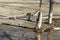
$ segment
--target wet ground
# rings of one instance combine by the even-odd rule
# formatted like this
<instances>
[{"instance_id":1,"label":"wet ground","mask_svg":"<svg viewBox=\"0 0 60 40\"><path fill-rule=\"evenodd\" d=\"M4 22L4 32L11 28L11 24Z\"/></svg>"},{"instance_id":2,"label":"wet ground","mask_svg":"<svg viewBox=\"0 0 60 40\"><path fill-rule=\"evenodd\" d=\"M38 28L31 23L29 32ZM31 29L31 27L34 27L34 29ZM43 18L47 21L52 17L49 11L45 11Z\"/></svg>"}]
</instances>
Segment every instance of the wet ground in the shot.
<instances>
[{"instance_id":1,"label":"wet ground","mask_svg":"<svg viewBox=\"0 0 60 40\"><path fill-rule=\"evenodd\" d=\"M21 27L20 27L9 25L0 24L0 40L36 40L36 36L34 31L33 33L33 30ZM60 40L60 32L56 32L52 33L52 35L51 40ZM44 40L47 40L47 33L42 33L41 37L43 37L40 39ZM58 24L60 24L56 22L58 22L60 20L56 21L58 19L55 19L55 22ZM55 26L57 26L56 24Z\"/></svg>"},{"instance_id":2,"label":"wet ground","mask_svg":"<svg viewBox=\"0 0 60 40\"><path fill-rule=\"evenodd\" d=\"M27 29L21 28L19 27L19 28L15 28L15 27L11 28L11 26L7 26L7 25L0 25L1 28L1 30L0 30L0 40L35 40L35 33ZM6 27L7 29L4 29L2 27ZM8 29L7 27L9 27ZM1 26L2 26L2 27Z\"/></svg>"},{"instance_id":3,"label":"wet ground","mask_svg":"<svg viewBox=\"0 0 60 40\"><path fill-rule=\"evenodd\" d=\"M36 40L35 33L36 32L31 31L27 31L27 29L19 28L12 28L14 29L9 29L5 30L7 29L3 30L0 30L0 40ZM60 32L56 32L52 34L51 40L60 40ZM42 40L46 40L47 39L47 35L48 34L44 33L40 36L42 36ZM2 24L2 26L3 26L3 25Z\"/></svg>"}]
</instances>

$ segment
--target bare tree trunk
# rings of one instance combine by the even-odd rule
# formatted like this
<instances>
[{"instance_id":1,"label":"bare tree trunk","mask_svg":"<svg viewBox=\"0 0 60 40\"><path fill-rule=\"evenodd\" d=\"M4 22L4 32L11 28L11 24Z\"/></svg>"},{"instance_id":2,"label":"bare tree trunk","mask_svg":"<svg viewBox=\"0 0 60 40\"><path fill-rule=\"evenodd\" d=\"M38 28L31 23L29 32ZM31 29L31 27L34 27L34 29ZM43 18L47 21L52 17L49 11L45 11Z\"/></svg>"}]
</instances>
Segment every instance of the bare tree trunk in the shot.
<instances>
[{"instance_id":1,"label":"bare tree trunk","mask_svg":"<svg viewBox=\"0 0 60 40\"><path fill-rule=\"evenodd\" d=\"M50 25L52 22L53 10L53 2L55 1L51 0L50 1L50 5L49 10L48 21Z\"/></svg>"},{"instance_id":2,"label":"bare tree trunk","mask_svg":"<svg viewBox=\"0 0 60 40\"><path fill-rule=\"evenodd\" d=\"M37 40L41 40L41 34L39 30L40 29L41 31L40 27L41 29L42 21L42 15L41 10L42 0L40 0L39 9L39 11L37 20L36 27L39 28L35 31L37 31L36 34Z\"/></svg>"}]
</instances>

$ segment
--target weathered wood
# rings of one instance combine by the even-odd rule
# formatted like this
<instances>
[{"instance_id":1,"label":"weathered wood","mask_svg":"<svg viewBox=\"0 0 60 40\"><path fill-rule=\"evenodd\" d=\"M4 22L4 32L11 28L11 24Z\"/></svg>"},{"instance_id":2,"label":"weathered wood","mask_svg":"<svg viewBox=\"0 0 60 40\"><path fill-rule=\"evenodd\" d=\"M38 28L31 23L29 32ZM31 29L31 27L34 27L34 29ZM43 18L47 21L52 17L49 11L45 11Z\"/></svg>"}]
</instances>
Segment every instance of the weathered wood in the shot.
<instances>
[{"instance_id":1,"label":"weathered wood","mask_svg":"<svg viewBox=\"0 0 60 40\"><path fill-rule=\"evenodd\" d=\"M48 21L50 25L52 22L53 10L53 6L54 0L50 0L50 2L49 13L48 18L49 16Z\"/></svg>"},{"instance_id":2,"label":"weathered wood","mask_svg":"<svg viewBox=\"0 0 60 40\"><path fill-rule=\"evenodd\" d=\"M56 31L60 31L60 28L58 27L54 27L55 32Z\"/></svg>"},{"instance_id":3,"label":"weathered wood","mask_svg":"<svg viewBox=\"0 0 60 40\"><path fill-rule=\"evenodd\" d=\"M38 14L40 15L39 17L38 26L37 24L38 28L41 28L42 24L42 13Z\"/></svg>"},{"instance_id":4,"label":"weathered wood","mask_svg":"<svg viewBox=\"0 0 60 40\"><path fill-rule=\"evenodd\" d=\"M27 14L28 18L28 21L30 21L31 15L31 13L29 13Z\"/></svg>"},{"instance_id":5,"label":"weathered wood","mask_svg":"<svg viewBox=\"0 0 60 40\"><path fill-rule=\"evenodd\" d=\"M37 20L36 27L41 28L42 20L42 15L41 10L42 0L40 0L39 9L38 17Z\"/></svg>"},{"instance_id":6,"label":"weathered wood","mask_svg":"<svg viewBox=\"0 0 60 40\"><path fill-rule=\"evenodd\" d=\"M40 34L39 29L42 30L40 29L42 26L41 27L42 23L42 15L41 10L42 0L40 0L39 9L38 18L37 19L37 23L36 27L38 27L38 29L36 33L37 33L37 40L41 40L41 32Z\"/></svg>"}]
</instances>

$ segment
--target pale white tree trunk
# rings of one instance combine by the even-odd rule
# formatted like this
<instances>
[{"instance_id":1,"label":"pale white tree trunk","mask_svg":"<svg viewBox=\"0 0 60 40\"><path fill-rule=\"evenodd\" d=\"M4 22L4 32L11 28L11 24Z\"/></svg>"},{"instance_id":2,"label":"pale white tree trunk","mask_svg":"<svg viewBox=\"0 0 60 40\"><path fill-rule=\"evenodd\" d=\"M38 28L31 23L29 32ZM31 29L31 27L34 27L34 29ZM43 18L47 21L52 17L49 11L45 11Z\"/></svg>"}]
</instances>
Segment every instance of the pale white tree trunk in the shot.
<instances>
[{"instance_id":1,"label":"pale white tree trunk","mask_svg":"<svg viewBox=\"0 0 60 40\"><path fill-rule=\"evenodd\" d=\"M38 28L41 28L42 22L42 13L40 13L38 25Z\"/></svg>"},{"instance_id":2,"label":"pale white tree trunk","mask_svg":"<svg viewBox=\"0 0 60 40\"><path fill-rule=\"evenodd\" d=\"M49 19L49 24L53 23L52 22L53 10L53 1L55 0L50 0L50 5L49 10L48 21Z\"/></svg>"}]
</instances>

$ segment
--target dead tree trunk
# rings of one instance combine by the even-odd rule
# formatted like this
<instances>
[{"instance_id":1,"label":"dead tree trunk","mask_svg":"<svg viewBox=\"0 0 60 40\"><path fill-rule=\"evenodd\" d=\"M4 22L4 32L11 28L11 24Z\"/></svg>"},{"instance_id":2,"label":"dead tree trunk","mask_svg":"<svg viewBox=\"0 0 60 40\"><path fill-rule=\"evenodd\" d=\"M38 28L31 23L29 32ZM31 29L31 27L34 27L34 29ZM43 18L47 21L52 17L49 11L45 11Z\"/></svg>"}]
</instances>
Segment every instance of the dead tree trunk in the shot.
<instances>
[{"instance_id":1,"label":"dead tree trunk","mask_svg":"<svg viewBox=\"0 0 60 40\"><path fill-rule=\"evenodd\" d=\"M53 10L53 2L55 1L51 0L50 1L49 11L48 20L49 24L53 23L52 22Z\"/></svg>"},{"instance_id":2,"label":"dead tree trunk","mask_svg":"<svg viewBox=\"0 0 60 40\"><path fill-rule=\"evenodd\" d=\"M41 10L42 0L40 0L39 9L38 18L37 18L36 29L37 27L36 32L37 30L36 34L37 40L41 40L41 33L39 29L41 29L42 21L42 15Z\"/></svg>"}]
</instances>

